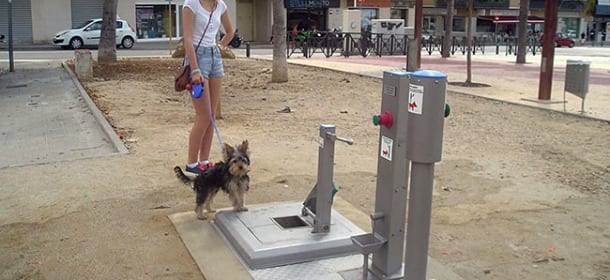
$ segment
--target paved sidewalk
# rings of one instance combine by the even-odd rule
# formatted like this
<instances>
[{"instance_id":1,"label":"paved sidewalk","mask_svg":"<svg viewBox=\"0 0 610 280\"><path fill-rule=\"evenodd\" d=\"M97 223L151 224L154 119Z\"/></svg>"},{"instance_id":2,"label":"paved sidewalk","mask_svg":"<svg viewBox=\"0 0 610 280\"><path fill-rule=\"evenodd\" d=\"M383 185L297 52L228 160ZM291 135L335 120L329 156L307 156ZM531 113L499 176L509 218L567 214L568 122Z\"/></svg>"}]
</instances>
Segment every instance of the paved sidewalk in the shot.
<instances>
[{"instance_id":1,"label":"paved sidewalk","mask_svg":"<svg viewBox=\"0 0 610 280\"><path fill-rule=\"evenodd\" d=\"M49 68L44 67L36 69L21 69L16 72L3 73L0 77L0 144L0 169L19 166L71 160L101 156L128 152L121 143L113 140L116 136L97 108L92 102L79 84L75 84L73 75L60 67Z\"/></svg>"},{"instance_id":2,"label":"paved sidewalk","mask_svg":"<svg viewBox=\"0 0 610 280\"><path fill-rule=\"evenodd\" d=\"M540 56L528 56L526 65L516 65L514 56L492 55L472 55L472 82L486 84L490 87L465 87L449 85L447 91L478 96L522 105L568 113L580 116L603 120L610 121L610 57L590 57L584 58L560 56L555 57L551 100L539 100L538 95L540 68ZM347 58L338 56L327 58L319 54L308 59L301 56L294 56L288 59L289 63L327 68L347 72L376 77L382 77L384 71L403 71L406 65L406 56L370 56L365 58L360 56L351 56ZM579 59L591 61L589 88L584 104L585 111L581 113L582 103L582 98L566 92L564 104L564 88L566 61L569 59ZM427 70L436 70L448 74L448 82L464 82L466 78L466 57L461 55L448 58L433 56L422 55L421 68ZM260 55L255 57L270 60L269 56Z\"/></svg>"}]
</instances>

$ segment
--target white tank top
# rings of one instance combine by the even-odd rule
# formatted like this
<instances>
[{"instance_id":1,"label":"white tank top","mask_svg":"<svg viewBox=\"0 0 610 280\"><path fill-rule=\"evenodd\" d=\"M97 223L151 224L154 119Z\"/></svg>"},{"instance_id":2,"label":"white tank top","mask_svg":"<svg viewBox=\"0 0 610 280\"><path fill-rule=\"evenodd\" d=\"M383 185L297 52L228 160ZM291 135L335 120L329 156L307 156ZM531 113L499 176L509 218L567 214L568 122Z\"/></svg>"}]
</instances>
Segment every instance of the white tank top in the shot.
<instances>
[{"instance_id":1,"label":"white tank top","mask_svg":"<svg viewBox=\"0 0 610 280\"><path fill-rule=\"evenodd\" d=\"M194 14L194 21L193 36L192 40L195 47L198 43L210 18L210 12L203 8L198 0L185 0L184 3L183 10L189 8ZM216 36L220 28L221 22L221 15L227 11L227 4L222 0L217 0L216 8L213 12L210 23L207 29L205 36L201 42L201 47L209 47L216 46Z\"/></svg>"}]
</instances>

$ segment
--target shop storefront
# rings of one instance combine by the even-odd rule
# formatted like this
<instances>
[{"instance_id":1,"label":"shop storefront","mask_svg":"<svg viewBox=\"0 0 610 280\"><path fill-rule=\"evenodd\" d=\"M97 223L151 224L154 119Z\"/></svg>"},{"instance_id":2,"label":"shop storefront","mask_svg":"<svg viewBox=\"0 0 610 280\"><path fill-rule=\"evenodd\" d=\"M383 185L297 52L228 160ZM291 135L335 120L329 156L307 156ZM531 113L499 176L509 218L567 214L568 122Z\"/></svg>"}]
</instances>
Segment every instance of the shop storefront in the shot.
<instances>
[{"instance_id":1,"label":"shop storefront","mask_svg":"<svg viewBox=\"0 0 610 280\"><path fill-rule=\"evenodd\" d=\"M297 30L326 30L328 26L328 21L327 17L329 8L338 8L340 5L338 0L286 0L285 4L287 11L287 26L290 30L296 26Z\"/></svg>"},{"instance_id":2,"label":"shop storefront","mask_svg":"<svg viewBox=\"0 0 610 280\"><path fill-rule=\"evenodd\" d=\"M150 39L176 37L181 37L181 27L182 5L175 3L164 1L166 3L136 3L136 32L139 39Z\"/></svg>"}]
</instances>

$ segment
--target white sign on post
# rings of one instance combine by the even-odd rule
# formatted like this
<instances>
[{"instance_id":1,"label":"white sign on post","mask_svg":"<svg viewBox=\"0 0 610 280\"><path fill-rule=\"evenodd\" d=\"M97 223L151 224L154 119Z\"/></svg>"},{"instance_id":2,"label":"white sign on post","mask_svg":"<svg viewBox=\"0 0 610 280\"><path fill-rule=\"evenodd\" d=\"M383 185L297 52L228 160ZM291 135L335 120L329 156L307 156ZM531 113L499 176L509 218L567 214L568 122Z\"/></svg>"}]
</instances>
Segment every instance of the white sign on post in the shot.
<instances>
[{"instance_id":1,"label":"white sign on post","mask_svg":"<svg viewBox=\"0 0 610 280\"><path fill-rule=\"evenodd\" d=\"M423 99L424 87L420 85L409 84L409 88L408 110L408 112L409 112L422 115Z\"/></svg>"},{"instance_id":2,"label":"white sign on post","mask_svg":"<svg viewBox=\"0 0 610 280\"><path fill-rule=\"evenodd\" d=\"M382 135L381 144L380 155L381 157L390 161L392 161L392 155L393 139L390 138Z\"/></svg>"}]
</instances>

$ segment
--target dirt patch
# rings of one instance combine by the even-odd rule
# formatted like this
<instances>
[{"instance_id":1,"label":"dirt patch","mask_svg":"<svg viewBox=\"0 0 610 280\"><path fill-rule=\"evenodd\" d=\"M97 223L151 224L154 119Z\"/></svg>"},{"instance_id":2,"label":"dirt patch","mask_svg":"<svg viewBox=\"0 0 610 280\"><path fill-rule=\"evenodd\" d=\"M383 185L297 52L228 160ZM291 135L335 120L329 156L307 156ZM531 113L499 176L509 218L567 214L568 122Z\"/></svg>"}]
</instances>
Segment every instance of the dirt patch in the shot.
<instances>
[{"instance_id":1,"label":"dirt patch","mask_svg":"<svg viewBox=\"0 0 610 280\"><path fill-rule=\"evenodd\" d=\"M607 220L610 208L610 127L608 123L452 93L446 98L453 112L445 122L443 158L436 168L429 255L467 279L610 279L610 225ZM0 259L0 279L195 279L203 278L167 218L168 214L192 210L194 195L173 176L172 166L185 164L187 138L193 118L190 96L173 91L173 75L182 59L120 60L116 65L93 68L95 80L84 84L90 95L121 136L131 152L127 155L20 168L0 172L0 181L15 192L6 195L7 215L2 215L0 237L3 241ZM337 135L355 139L352 146L337 143L335 157L335 181L340 189L338 194L367 214L374 209L378 132L370 117L379 113L382 83L379 79L307 67L291 65L289 83L271 84L271 62L247 59L225 60L226 77L222 102L223 119L217 122L224 141L233 144L249 139L252 155L252 185L248 204L303 200L316 181L319 124L337 125ZM215 141L211 158L220 159L220 149ZM221 196L217 202L219 207L229 207L229 200Z\"/></svg>"}]
</instances>

